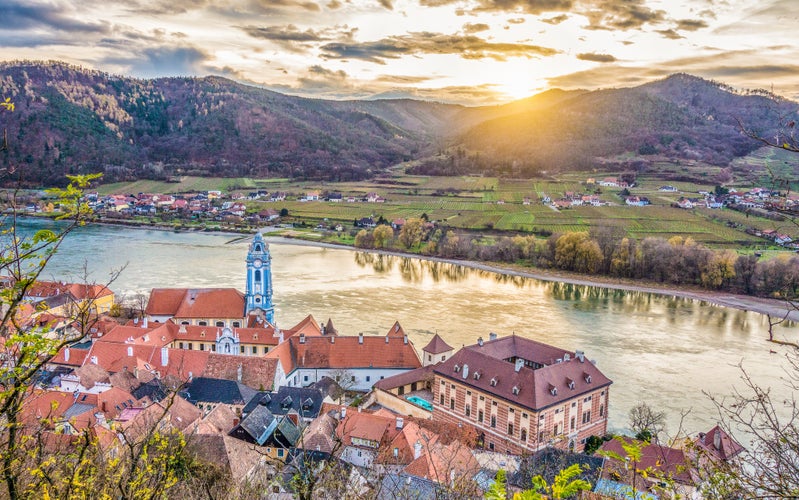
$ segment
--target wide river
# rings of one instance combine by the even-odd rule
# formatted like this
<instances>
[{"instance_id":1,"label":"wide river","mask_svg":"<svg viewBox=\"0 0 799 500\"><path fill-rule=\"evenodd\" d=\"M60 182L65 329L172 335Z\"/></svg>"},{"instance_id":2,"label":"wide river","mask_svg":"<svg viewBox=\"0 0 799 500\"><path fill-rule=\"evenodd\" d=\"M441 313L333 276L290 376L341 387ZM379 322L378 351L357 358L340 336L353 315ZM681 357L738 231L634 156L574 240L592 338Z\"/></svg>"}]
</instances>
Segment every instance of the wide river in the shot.
<instances>
[{"instance_id":1,"label":"wide river","mask_svg":"<svg viewBox=\"0 0 799 500\"><path fill-rule=\"evenodd\" d=\"M288 328L310 313L320 322L331 317L340 334L385 334L398 319L419 351L435 332L456 348L495 332L500 335L518 334L571 350L583 350L612 381L610 412L612 430L626 428L629 408L640 400L668 413L668 432L676 432L681 412L691 409L682 429L692 433L710 429L717 421L717 414L706 393L723 396L740 384L740 362L758 383L773 386L778 400L788 395L779 378L784 376L784 356L770 353L773 346L765 341L768 323L762 315L669 296L541 281L474 270L457 265L351 251L290 244L283 240L270 240L277 324ZM155 287L235 287L243 291L248 238L212 233L181 233L107 226L86 226L71 233L44 275L49 279L82 279L78 271L86 261L95 281L103 282L112 270L127 266L112 287L120 297L131 297ZM24 221L25 228L40 227L49 223Z\"/></svg>"}]
</instances>

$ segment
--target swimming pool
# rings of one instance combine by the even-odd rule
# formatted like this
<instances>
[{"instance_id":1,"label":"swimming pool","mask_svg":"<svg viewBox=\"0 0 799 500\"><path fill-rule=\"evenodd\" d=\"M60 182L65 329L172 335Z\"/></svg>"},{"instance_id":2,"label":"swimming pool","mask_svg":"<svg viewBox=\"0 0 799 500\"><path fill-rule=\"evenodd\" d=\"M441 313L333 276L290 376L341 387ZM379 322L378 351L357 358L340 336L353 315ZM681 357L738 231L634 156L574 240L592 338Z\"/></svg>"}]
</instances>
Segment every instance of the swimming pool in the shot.
<instances>
[{"instance_id":1,"label":"swimming pool","mask_svg":"<svg viewBox=\"0 0 799 500\"><path fill-rule=\"evenodd\" d=\"M405 398L410 402L418 406L419 406L428 411L432 411L433 409L432 404L425 400L417 396L409 396Z\"/></svg>"}]
</instances>

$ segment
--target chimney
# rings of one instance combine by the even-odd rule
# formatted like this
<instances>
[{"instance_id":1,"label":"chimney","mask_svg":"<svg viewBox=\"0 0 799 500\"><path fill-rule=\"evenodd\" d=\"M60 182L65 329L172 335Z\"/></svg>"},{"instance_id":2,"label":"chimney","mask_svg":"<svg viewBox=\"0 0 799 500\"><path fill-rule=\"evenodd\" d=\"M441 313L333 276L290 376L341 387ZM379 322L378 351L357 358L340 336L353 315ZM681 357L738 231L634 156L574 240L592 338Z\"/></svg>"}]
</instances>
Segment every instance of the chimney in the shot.
<instances>
[{"instance_id":1,"label":"chimney","mask_svg":"<svg viewBox=\"0 0 799 500\"><path fill-rule=\"evenodd\" d=\"M185 324L181 323L179 327L179 332L177 332L183 334L187 333L186 326Z\"/></svg>"},{"instance_id":2,"label":"chimney","mask_svg":"<svg viewBox=\"0 0 799 500\"><path fill-rule=\"evenodd\" d=\"M515 362L515 371L517 372L521 371L520 370L524 365L524 359L520 358L517 358Z\"/></svg>"},{"instance_id":3,"label":"chimney","mask_svg":"<svg viewBox=\"0 0 799 500\"><path fill-rule=\"evenodd\" d=\"M575 351L575 357L582 363L583 363L585 359L584 352L580 350L576 350L578 351Z\"/></svg>"},{"instance_id":4,"label":"chimney","mask_svg":"<svg viewBox=\"0 0 799 500\"><path fill-rule=\"evenodd\" d=\"M404 420L403 417L396 417L396 429L400 430L402 429L404 424Z\"/></svg>"},{"instance_id":5,"label":"chimney","mask_svg":"<svg viewBox=\"0 0 799 500\"><path fill-rule=\"evenodd\" d=\"M389 342L389 337L387 334L385 337L385 343L388 344Z\"/></svg>"},{"instance_id":6,"label":"chimney","mask_svg":"<svg viewBox=\"0 0 799 500\"><path fill-rule=\"evenodd\" d=\"M98 364L98 360L97 356L91 356L90 360L91 364L95 364L96 365Z\"/></svg>"},{"instance_id":7,"label":"chimney","mask_svg":"<svg viewBox=\"0 0 799 500\"><path fill-rule=\"evenodd\" d=\"M135 317L133 321L134 321L134 325L138 325L139 321L139 317Z\"/></svg>"},{"instance_id":8,"label":"chimney","mask_svg":"<svg viewBox=\"0 0 799 500\"><path fill-rule=\"evenodd\" d=\"M68 362L70 357L70 348L68 347L66 347L64 351L64 354L65 362Z\"/></svg>"},{"instance_id":9,"label":"chimney","mask_svg":"<svg viewBox=\"0 0 799 500\"><path fill-rule=\"evenodd\" d=\"M331 344L334 344L335 342L335 336L331 336L330 338L331 340Z\"/></svg>"},{"instance_id":10,"label":"chimney","mask_svg":"<svg viewBox=\"0 0 799 500\"><path fill-rule=\"evenodd\" d=\"M497 334L493 332L490 332L489 336L489 340L492 341L497 339Z\"/></svg>"},{"instance_id":11,"label":"chimney","mask_svg":"<svg viewBox=\"0 0 799 500\"><path fill-rule=\"evenodd\" d=\"M482 347L484 342L482 337L478 337L477 342L478 346Z\"/></svg>"},{"instance_id":12,"label":"chimney","mask_svg":"<svg viewBox=\"0 0 799 500\"><path fill-rule=\"evenodd\" d=\"M304 333L300 333L299 336L299 343L301 344L305 344L305 335Z\"/></svg>"},{"instance_id":13,"label":"chimney","mask_svg":"<svg viewBox=\"0 0 799 500\"><path fill-rule=\"evenodd\" d=\"M407 345L408 343L408 337L409 336L405 335L403 337L403 343Z\"/></svg>"},{"instance_id":14,"label":"chimney","mask_svg":"<svg viewBox=\"0 0 799 500\"><path fill-rule=\"evenodd\" d=\"M359 344L363 344L363 333L361 333L363 332L359 333L359 337L358 342Z\"/></svg>"},{"instance_id":15,"label":"chimney","mask_svg":"<svg viewBox=\"0 0 799 500\"><path fill-rule=\"evenodd\" d=\"M234 427L238 426L240 421L239 418L234 418L233 421L233 427Z\"/></svg>"},{"instance_id":16,"label":"chimney","mask_svg":"<svg viewBox=\"0 0 799 500\"><path fill-rule=\"evenodd\" d=\"M169 362L169 348L167 347L162 347L161 350L161 365L164 367L168 366Z\"/></svg>"},{"instance_id":17,"label":"chimney","mask_svg":"<svg viewBox=\"0 0 799 500\"><path fill-rule=\"evenodd\" d=\"M721 432L718 428L714 434L713 441L713 446L714 446L716 450L721 450Z\"/></svg>"},{"instance_id":18,"label":"chimney","mask_svg":"<svg viewBox=\"0 0 799 500\"><path fill-rule=\"evenodd\" d=\"M142 320L142 328L147 328L148 326L148 321L147 317L144 317Z\"/></svg>"},{"instance_id":19,"label":"chimney","mask_svg":"<svg viewBox=\"0 0 799 500\"><path fill-rule=\"evenodd\" d=\"M421 442L417 440L415 444L414 445L414 459L416 459L420 458L422 451L422 446Z\"/></svg>"},{"instance_id":20,"label":"chimney","mask_svg":"<svg viewBox=\"0 0 799 500\"><path fill-rule=\"evenodd\" d=\"M284 340L284 336L282 330L277 329L278 333L279 343L282 343Z\"/></svg>"},{"instance_id":21,"label":"chimney","mask_svg":"<svg viewBox=\"0 0 799 500\"><path fill-rule=\"evenodd\" d=\"M341 418L342 420L346 418L346 407L342 407L344 408L341 408Z\"/></svg>"},{"instance_id":22,"label":"chimney","mask_svg":"<svg viewBox=\"0 0 799 500\"><path fill-rule=\"evenodd\" d=\"M133 350L132 346L128 346L127 349L127 356L129 357L133 357Z\"/></svg>"},{"instance_id":23,"label":"chimney","mask_svg":"<svg viewBox=\"0 0 799 500\"><path fill-rule=\"evenodd\" d=\"M242 381L242 376L243 368L241 363L239 363L237 370L237 380L240 384Z\"/></svg>"},{"instance_id":24,"label":"chimney","mask_svg":"<svg viewBox=\"0 0 799 500\"><path fill-rule=\"evenodd\" d=\"M464 379L468 378L469 371L469 367L468 364L464 364L462 370L461 369L462 375L462 376Z\"/></svg>"}]
</instances>

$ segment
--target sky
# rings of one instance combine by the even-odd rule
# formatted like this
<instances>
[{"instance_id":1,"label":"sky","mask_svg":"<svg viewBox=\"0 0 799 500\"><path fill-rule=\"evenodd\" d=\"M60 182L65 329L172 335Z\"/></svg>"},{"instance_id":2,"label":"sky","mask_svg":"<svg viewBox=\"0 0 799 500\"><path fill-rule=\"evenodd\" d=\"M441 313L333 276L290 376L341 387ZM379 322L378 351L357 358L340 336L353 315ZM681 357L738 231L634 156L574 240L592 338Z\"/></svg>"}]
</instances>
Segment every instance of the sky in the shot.
<instances>
[{"instance_id":1,"label":"sky","mask_svg":"<svg viewBox=\"0 0 799 500\"><path fill-rule=\"evenodd\" d=\"M4 59L59 60L115 74L143 78L216 75L290 94L331 99L404 97L476 105L495 104L522 98L553 88L586 89L629 87L683 72L723 82L739 89L765 89L799 100L799 0L113 0L0 0L0 48Z\"/></svg>"}]
</instances>

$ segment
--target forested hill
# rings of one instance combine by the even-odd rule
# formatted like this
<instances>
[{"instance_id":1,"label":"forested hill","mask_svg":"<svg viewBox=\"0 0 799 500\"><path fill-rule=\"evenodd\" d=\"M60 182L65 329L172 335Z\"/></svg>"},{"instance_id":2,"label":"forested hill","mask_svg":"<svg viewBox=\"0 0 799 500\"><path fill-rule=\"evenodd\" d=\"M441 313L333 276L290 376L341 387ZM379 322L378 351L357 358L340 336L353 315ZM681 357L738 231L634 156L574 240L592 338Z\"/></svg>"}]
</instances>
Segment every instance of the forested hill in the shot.
<instances>
[{"instance_id":1,"label":"forested hill","mask_svg":"<svg viewBox=\"0 0 799 500\"><path fill-rule=\"evenodd\" d=\"M150 177L162 177L179 173L214 176L279 176L339 180L363 178L399 162L422 155L428 143L461 107L405 100L335 102L289 96L215 77L143 80L120 77L58 63L29 63L0 64L0 95L11 98L17 109L0 117L8 131L9 149L6 160L32 182L57 183L68 173L104 171L106 181Z\"/></svg>"},{"instance_id":2,"label":"forested hill","mask_svg":"<svg viewBox=\"0 0 799 500\"><path fill-rule=\"evenodd\" d=\"M777 122L776 103L763 95L735 93L721 85L683 74L636 88L594 91L550 91L502 106L469 107L411 100L329 101L289 96L217 77L143 80L116 76L55 62L0 62L0 96L13 100L16 110L0 114L0 124L7 129L9 148L2 153L3 168L13 168L30 184L59 184L67 173L104 171L106 181L166 177L183 174L215 176L275 176L340 181L371 177L404 160L420 160L416 169L420 173L481 173L522 176L569 169L591 168L624 153L627 157L693 159L721 165L756 148L757 143L739 134L736 116L767 135Z\"/></svg>"},{"instance_id":3,"label":"forested hill","mask_svg":"<svg viewBox=\"0 0 799 500\"><path fill-rule=\"evenodd\" d=\"M684 74L676 74L662 80L632 88L602 90L565 95L554 105L504 116L482 122L460 135L448 153L429 158L415 168L415 172L443 174L480 173L523 177L568 170L608 169L608 164L642 165L655 160L669 160L690 164L708 164L726 166L736 157L744 156L763 145L742 134L738 120L764 137L773 137L779 123L797 112L797 103L775 97L764 91L738 92L725 85Z\"/></svg>"}]
</instances>

